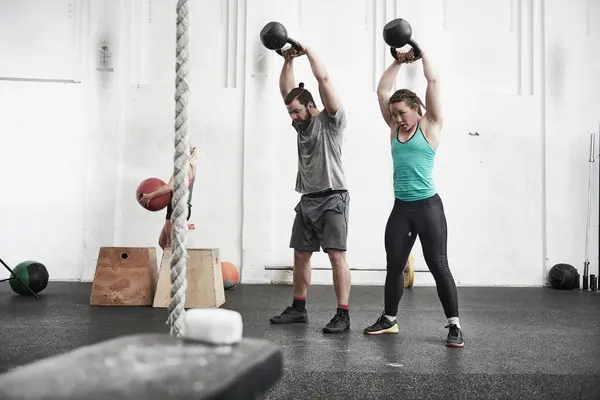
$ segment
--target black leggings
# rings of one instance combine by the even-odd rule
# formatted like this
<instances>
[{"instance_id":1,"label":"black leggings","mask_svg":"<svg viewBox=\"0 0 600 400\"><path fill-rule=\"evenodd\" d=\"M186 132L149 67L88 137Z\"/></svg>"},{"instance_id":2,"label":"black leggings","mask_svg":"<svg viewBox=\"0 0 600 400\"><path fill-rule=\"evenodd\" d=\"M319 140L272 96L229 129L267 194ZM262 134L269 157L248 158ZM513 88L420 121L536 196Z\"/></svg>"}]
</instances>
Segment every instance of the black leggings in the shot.
<instances>
[{"instance_id":1,"label":"black leggings","mask_svg":"<svg viewBox=\"0 0 600 400\"><path fill-rule=\"evenodd\" d=\"M404 270L417 235L422 245L423 253L426 263L436 282L437 292L447 318L458 317L458 306L457 289L452 275L449 269L447 257L447 230L445 214L441 198L437 194L429 198L416 201L407 202L396 199L387 223L385 233L385 247L387 255L387 271L385 285L385 315L396 316L400 300L404 290Z\"/></svg>"},{"instance_id":2,"label":"black leggings","mask_svg":"<svg viewBox=\"0 0 600 400\"><path fill-rule=\"evenodd\" d=\"M173 211L172 200L168 202L167 208L167 212L165 218L167 220L171 220L172 215ZM188 203L188 214L187 218L188 222L191 216L191 207L192 207L190 203Z\"/></svg>"}]
</instances>

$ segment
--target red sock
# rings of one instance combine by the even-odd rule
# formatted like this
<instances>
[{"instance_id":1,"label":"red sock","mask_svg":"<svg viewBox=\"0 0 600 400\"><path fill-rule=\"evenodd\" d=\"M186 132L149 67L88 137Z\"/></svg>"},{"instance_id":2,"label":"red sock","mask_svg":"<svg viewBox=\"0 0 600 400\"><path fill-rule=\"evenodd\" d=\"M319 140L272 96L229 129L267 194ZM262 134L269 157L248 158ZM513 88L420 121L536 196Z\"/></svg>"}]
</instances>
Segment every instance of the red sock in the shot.
<instances>
[{"instance_id":1,"label":"red sock","mask_svg":"<svg viewBox=\"0 0 600 400\"><path fill-rule=\"evenodd\" d=\"M293 300L301 301L305 301L306 299L306 297L299 297L295 296L294 295Z\"/></svg>"},{"instance_id":2,"label":"red sock","mask_svg":"<svg viewBox=\"0 0 600 400\"><path fill-rule=\"evenodd\" d=\"M338 307L338 308L346 310L348 310L348 305L343 305L339 304Z\"/></svg>"}]
</instances>

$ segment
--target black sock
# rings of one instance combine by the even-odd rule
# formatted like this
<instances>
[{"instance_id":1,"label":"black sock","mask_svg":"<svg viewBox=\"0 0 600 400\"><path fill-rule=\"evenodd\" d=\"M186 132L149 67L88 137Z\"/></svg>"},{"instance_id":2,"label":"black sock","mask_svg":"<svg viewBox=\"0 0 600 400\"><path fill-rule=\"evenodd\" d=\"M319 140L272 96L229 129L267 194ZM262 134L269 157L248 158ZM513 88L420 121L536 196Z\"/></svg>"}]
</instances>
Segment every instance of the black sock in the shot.
<instances>
[{"instance_id":1,"label":"black sock","mask_svg":"<svg viewBox=\"0 0 600 400\"><path fill-rule=\"evenodd\" d=\"M292 305L296 310L301 311L306 311L306 298L300 298L294 297Z\"/></svg>"},{"instance_id":2,"label":"black sock","mask_svg":"<svg viewBox=\"0 0 600 400\"><path fill-rule=\"evenodd\" d=\"M344 308L338 307L337 309L337 313L342 314L344 314L349 315L349 311L348 308Z\"/></svg>"}]
</instances>

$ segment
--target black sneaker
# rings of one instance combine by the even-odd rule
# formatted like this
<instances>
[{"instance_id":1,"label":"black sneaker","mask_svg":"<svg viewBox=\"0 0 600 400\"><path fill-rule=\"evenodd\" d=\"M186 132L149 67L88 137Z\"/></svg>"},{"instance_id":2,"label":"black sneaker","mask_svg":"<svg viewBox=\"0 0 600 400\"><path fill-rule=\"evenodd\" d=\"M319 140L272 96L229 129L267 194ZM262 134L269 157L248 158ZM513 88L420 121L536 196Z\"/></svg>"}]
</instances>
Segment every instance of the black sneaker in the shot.
<instances>
[{"instance_id":1,"label":"black sneaker","mask_svg":"<svg viewBox=\"0 0 600 400\"><path fill-rule=\"evenodd\" d=\"M301 311L292 306L288 306L279 316L275 316L269 319L272 324L279 324L302 323L307 323L308 319L306 310Z\"/></svg>"},{"instance_id":2,"label":"black sneaker","mask_svg":"<svg viewBox=\"0 0 600 400\"><path fill-rule=\"evenodd\" d=\"M447 338L447 346L450 347L463 347L464 343L462 331L457 325L453 324L445 326L445 328L449 328L449 332Z\"/></svg>"},{"instance_id":3,"label":"black sneaker","mask_svg":"<svg viewBox=\"0 0 600 400\"><path fill-rule=\"evenodd\" d=\"M350 322L349 313L337 310L337 312L327 325L323 328L323 332L328 333L340 333L350 328Z\"/></svg>"},{"instance_id":4,"label":"black sneaker","mask_svg":"<svg viewBox=\"0 0 600 400\"><path fill-rule=\"evenodd\" d=\"M399 328L397 320L391 321L383 315L381 315L374 324L364 329L364 333L373 335L378 334L396 334L399 332Z\"/></svg>"}]
</instances>

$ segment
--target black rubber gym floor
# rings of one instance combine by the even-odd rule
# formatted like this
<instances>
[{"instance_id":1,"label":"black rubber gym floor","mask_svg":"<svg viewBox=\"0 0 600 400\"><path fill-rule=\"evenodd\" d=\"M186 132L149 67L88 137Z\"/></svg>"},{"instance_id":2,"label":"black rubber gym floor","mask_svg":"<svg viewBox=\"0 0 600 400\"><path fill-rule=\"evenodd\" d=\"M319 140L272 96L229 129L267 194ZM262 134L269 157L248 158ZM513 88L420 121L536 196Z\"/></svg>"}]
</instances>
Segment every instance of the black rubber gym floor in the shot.
<instances>
[{"instance_id":1,"label":"black rubber gym floor","mask_svg":"<svg viewBox=\"0 0 600 400\"><path fill-rule=\"evenodd\" d=\"M372 399L395 398L430 399L595 399L600 399L600 292L562 291L546 288L459 288L460 321L465 335L465 348L445 348L446 321L434 287L406 289L400 308L401 333L397 335L364 336L361 330L381 313L383 288L356 286L352 288L350 307L352 328L349 332L337 335L323 334L321 328L333 315L335 304L333 288L328 286L311 286L307 302L310 323L292 326L270 325L268 319L290 303L292 287L275 285L241 285L226 292L227 302L223 307L239 311L243 315L245 336L267 339L282 345L285 365L284 376L267 395L267 399ZM38 300L14 295L7 283L0 285L0 373L10 368L104 340L128 334L151 332L167 333L166 310L147 307L92 307L88 306L91 283L51 283Z\"/></svg>"}]
</instances>

